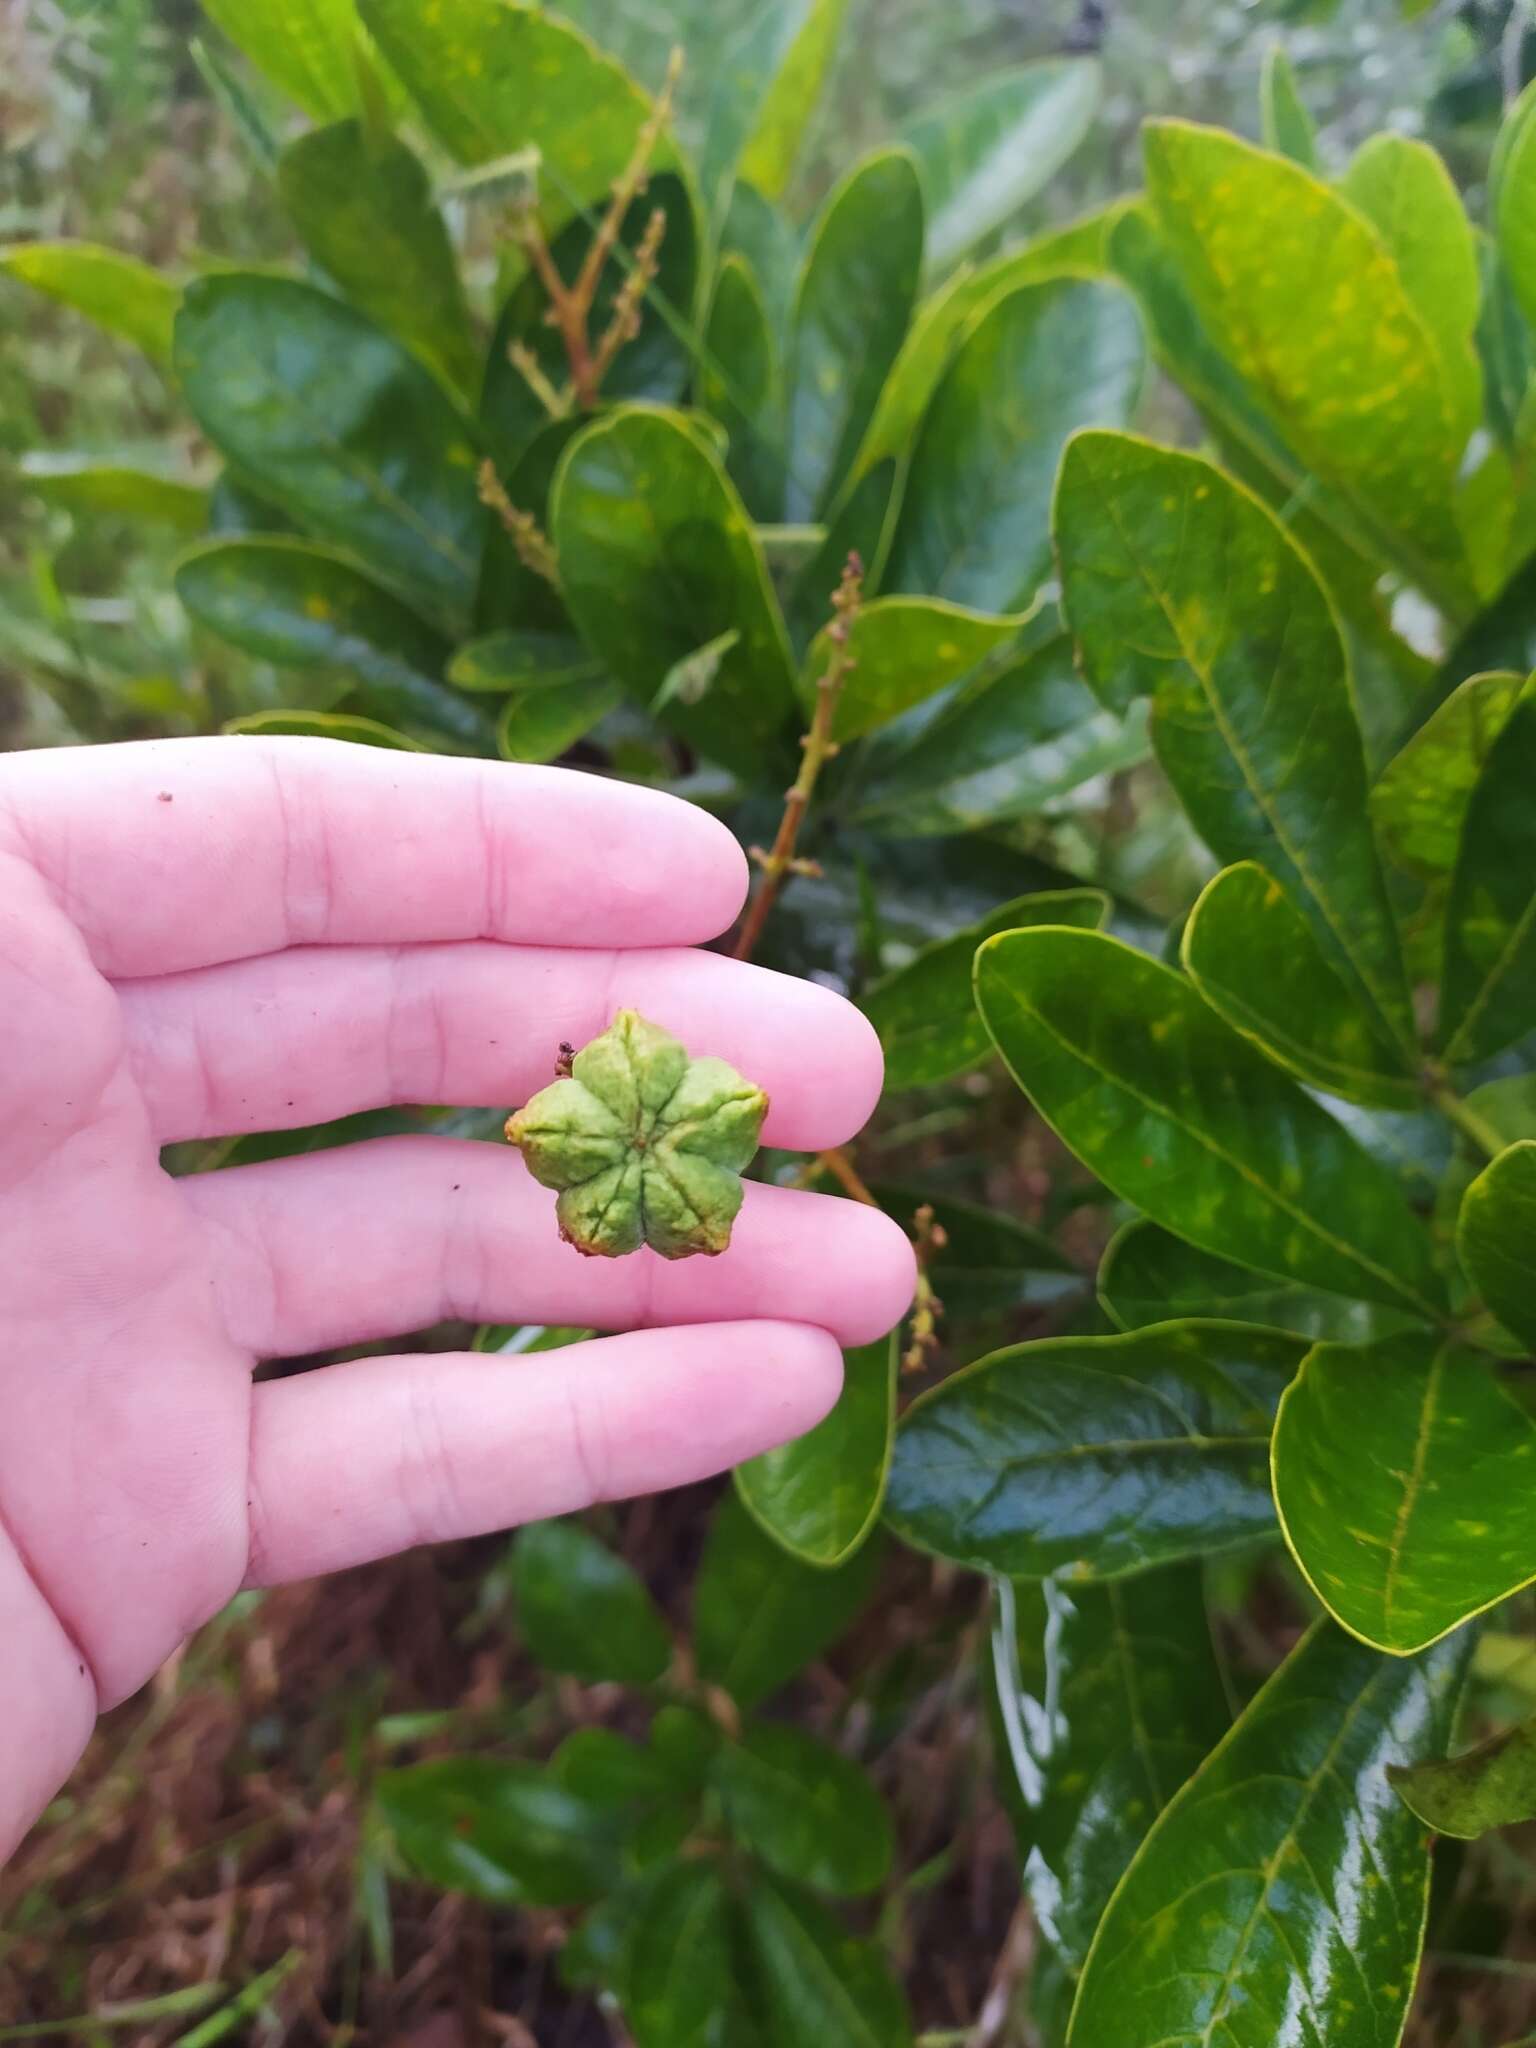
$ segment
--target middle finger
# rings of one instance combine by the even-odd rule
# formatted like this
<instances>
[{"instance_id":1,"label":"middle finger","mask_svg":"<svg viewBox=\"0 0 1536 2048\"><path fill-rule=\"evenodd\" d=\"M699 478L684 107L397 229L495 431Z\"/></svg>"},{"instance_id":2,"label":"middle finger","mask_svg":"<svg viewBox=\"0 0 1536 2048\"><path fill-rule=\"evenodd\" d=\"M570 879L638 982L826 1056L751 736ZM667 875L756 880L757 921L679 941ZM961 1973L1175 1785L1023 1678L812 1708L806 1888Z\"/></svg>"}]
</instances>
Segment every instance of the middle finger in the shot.
<instances>
[{"instance_id":1,"label":"middle finger","mask_svg":"<svg viewBox=\"0 0 1536 2048\"><path fill-rule=\"evenodd\" d=\"M882 1064L877 1038L864 1016L843 998L815 984L690 948L586 951L477 941L404 947L314 947L118 986L130 1056L159 1143L301 1127L363 1110L406 1104L518 1106L551 1079L562 1040L579 1047L610 1023L617 1008L631 1006L679 1037L693 1053L723 1056L770 1095L764 1141L791 1149L822 1149L842 1144L864 1124L880 1091Z\"/></svg>"}]
</instances>

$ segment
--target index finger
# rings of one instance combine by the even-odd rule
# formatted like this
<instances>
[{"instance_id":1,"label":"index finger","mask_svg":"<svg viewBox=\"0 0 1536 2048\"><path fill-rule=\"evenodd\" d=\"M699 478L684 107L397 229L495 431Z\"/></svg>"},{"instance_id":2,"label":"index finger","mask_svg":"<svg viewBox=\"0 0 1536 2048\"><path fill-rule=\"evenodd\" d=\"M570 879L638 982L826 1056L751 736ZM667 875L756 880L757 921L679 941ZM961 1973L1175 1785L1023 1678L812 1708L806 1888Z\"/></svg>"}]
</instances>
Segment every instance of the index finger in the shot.
<instances>
[{"instance_id":1,"label":"index finger","mask_svg":"<svg viewBox=\"0 0 1536 2048\"><path fill-rule=\"evenodd\" d=\"M730 832L709 814L667 794L576 771L415 754L303 737L230 737L144 742L13 755L0 764L0 844L10 835L69 912L102 972L113 977L146 976L317 943L384 943L479 938L568 946L628 947L695 944L726 930L740 909L748 880L745 858Z\"/></svg>"}]
</instances>

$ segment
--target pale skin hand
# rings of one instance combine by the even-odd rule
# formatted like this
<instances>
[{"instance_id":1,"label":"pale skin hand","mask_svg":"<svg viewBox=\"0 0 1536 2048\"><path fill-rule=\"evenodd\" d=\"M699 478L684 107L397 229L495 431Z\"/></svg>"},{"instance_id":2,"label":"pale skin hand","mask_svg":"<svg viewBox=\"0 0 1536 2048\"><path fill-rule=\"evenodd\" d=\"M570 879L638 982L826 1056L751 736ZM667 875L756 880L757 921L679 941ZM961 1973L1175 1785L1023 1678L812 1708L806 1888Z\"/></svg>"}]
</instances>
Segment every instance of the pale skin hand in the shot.
<instances>
[{"instance_id":1,"label":"pale skin hand","mask_svg":"<svg viewBox=\"0 0 1536 2048\"><path fill-rule=\"evenodd\" d=\"M718 1259L586 1261L556 1240L552 1203L509 1148L429 1137L385 1140L175 1181L158 1164L164 1142L302 1125L389 1103L512 1106L547 1082L560 1040L582 1044L627 1004L764 1085L773 1100L764 1140L799 1150L844 1142L871 1110L881 1081L878 1047L859 1013L823 989L687 949L730 925L747 885L740 849L708 815L662 795L571 773L418 757L314 741L233 738L7 756L0 765L0 1858L73 1767L99 1710L124 1698L242 1585L267 1585L705 1475L806 1429L836 1399L842 1345L873 1340L903 1312L914 1277L905 1237L880 1214L843 1199L750 1186L731 1249ZM455 1354L386 1356L253 1386L256 1361L416 1330L442 1319L578 1323L631 1333L516 1362Z\"/></svg>"}]
</instances>

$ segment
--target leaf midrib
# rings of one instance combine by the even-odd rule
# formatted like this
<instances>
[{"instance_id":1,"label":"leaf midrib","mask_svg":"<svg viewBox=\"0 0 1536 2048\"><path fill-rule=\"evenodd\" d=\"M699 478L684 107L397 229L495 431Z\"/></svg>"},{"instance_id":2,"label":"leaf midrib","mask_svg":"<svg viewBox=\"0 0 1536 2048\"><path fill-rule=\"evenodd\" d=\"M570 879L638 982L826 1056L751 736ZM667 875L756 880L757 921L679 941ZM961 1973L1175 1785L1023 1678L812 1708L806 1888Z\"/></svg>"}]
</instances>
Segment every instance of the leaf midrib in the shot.
<instances>
[{"instance_id":1,"label":"leaf midrib","mask_svg":"<svg viewBox=\"0 0 1536 2048\"><path fill-rule=\"evenodd\" d=\"M1231 726L1211 672L1198 661L1163 590L1155 582L1120 517L1118 504L1111 493L1103 493L1103 502L1122 545L1179 646L1184 663L1199 684L1221 738L1241 774L1251 797L1327 923L1329 930L1370 995L1394 1043L1405 1044L1402 1035L1391 1026L1392 1008L1376 985L1375 965L1369 977L1356 960L1334 906L1311 870L1304 851L1291 840L1249 756ZM1288 611L1281 643L1283 651L1295 614ZM1348 661L1341 642L1338 647L1341 663Z\"/></svg>"},{"instance_id":2,"label":"leaf midrib","mask_svg":"<svg viewBox=\"0 0 1536 2048\"><path fill-rule=\"evenodd\" d=\"M1156 1116L1165 1120L1254 1189L1269 1204L1319 1242L1392 1288L1394 1293L1431 1321L1440 1321L1440 1311L1410 1289L1407 1283L1354 1247L1320 1227L1306 1210L1296 1207L1241 1160L1234 1157L1202 1131L1098 1063L1066 1037L1014 989L1008 988L1002 993L1072 1058ZM1005 1050L1002 1056L1019 1086L1029 1092ZM1317 1285L1298 1281L1296 1275L1282 1274L1274 1276L1290 1284Z\"/></svg>"},{"instance_id":3,"label":"leaf midrib","mask_svg":"<svg viewBox=\"0 0 1536 2048\"><path fill-rule=\"evenodd\" d=\"M1339 1722L1339 1726L1323 1757L1308 1775L1301 1804L1270 1857L1258 1868L1261 1884L1258 1898L1240 1935L1222 1979L1217 2004L1198 2038L1202 2048L1210 2048L1216 2027L1225 2021L1230 1999L1256 1927L1267 1906L1269 1890L1289 1848L1297 1841L1311 1806L1354 1725L1388 1666L1382 1666L1373 1672Z\"/></svg>"},{"instance_id":4,"label":"leaf midrib","mask_svg":"<svg viewBox=\"0 0 1536 2048\"><path fill-rule=\"evenodd\" d=\"M1390 1639L1393 1632L1393 1618L1410 1524L1421 1497L1445 1367L1452 1348L1448 1343L1438 1347L1432 1362L1421 1407L1413 1457L1389 1543L1382 1592L1383 1634Z\"/></svg>"}]
</instances>

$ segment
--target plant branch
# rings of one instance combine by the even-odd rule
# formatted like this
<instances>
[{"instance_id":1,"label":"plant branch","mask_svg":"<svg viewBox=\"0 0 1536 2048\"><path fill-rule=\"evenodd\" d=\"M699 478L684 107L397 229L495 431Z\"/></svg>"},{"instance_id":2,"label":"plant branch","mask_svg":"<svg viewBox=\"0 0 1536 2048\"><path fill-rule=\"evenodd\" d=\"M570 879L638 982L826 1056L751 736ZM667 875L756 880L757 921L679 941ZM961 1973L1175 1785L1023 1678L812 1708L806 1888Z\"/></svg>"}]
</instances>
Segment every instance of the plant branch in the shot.
<instances>
[{"instance_id":1,"label":"plant branch","mask_svg":"<svg viewBox=\"0 0 1536 2048\"><path fill-rule=\"evenodd\" d=\"M610 321L595 351L592 366L593 389L600 388L608 371L621 348L639 334L641 321L641 310L645 294L658 273L660 249L668 223L664 210L658 207L652 210L632 265L616 296Z\"/></svg>"},{"instance_id":2,"label":"plant branch","mask_svg":"<svg viewBox=\"0 0 1536 2048\"><path fill-rule=\"evenodd\" d=\"M609 200L572 283L563 278L532 205L522 210L515 237L542 285L549 301L546 322L558 331L568 363L569 381L565 392L556 391L525 344L513 343L508 355L552 417L564 417L574 408L590 412L597 405L603 380L622 346L638 332L642 300L658 269L660 247L666 231L666 214L658 207L651 212L642 240L615 299L611 318L600 340L593 342L590 321L605 268L616 247L631 205L646 186L652 157L671 116L683 62L682 49L674 47L663 87L638 133L629 161L611 188Z\"/></svg>"},{"instance_id":3,"label":"plant branch","mask_svg":"<svg viewBox=\"0 0 1536 2048\"><path fill-rule=\"evenodd\" d=\"M571 391L560 391L546 375L531 348L520 337L509 344L508 359L522 376L551 419L560 419L568 416L571 408Z\"/></svg>"},{"instance_id":4,"label":"plant branch","mask_svg":"<svg viewBox=\"0 0 1536 2048\"><path fill-rule=\"evenodd\" d=\"M784 810L772 849L766 855L755 849L764 876L748 907L733 955L738 961L751 959L786 876L794 869L798 837L824 764L839 751L832 737L838 699L846 679L857 663L848 652L849 635L862 603L863 565L857 552L850 552L838 590L832 595L833 621L826 631L831 649L817 688L817 703L810 728L802 740L802 760L796 780L786 794Z\"/></svg>"},{"instance_id":5,"label":"plant branch","mask_svg":"<svg viewBox=\"0 0 1536 2048\"><path fill-rule=\"evenodd\" d=\"M901 1361L902 1372L910 1374L921 1370L939 1345L938 1324L943 1312L943 1303L934 1290L929 1269L932 1259L948 1245L948 1233L936 1220L931 1205L924 1204L916 1211L912 1235L917 1262L917 1280L910 1326L909 1342Z\"/></svg>"},{"instance_id":6,"label":"plant branch","mask_svg":"<svg viewBox=\"0 0 1536 2048\"><path fill-rule=\"evenodd\" d=\"M553 546L534 515L513 505L490 459L482 461L478 475L478 493L480 500L494 511L511 539L519 559L526 569L559 589L558 561Z\"/></svg>"},{"instance_id":7,"label":"plant branch","mask_svg":"<svg viewBox=\"0 0 1536 2048\"><path fill-rule=\"evenodd\" d=\"M825 1171L838 1181L847 1195L867 1206L880 1207L878 1201L864 1182L846 1151L841 1148L832 1148L817 1155L815 1165L818 1171Z\"/></svg>"},{"instance_id":8,"label":"plant branch","mask_svg":"<svg viewBox=\"0 0 1536 2048\"><path fill-rule=\"evenodd\" d=\"M650 113L639 132L629 162L613 186L610 201L598 231L586 253L574 287L575 294L591 305L603 268L616 243L629 206L645 186L652 155L670 118L685 59L681 47L675 45L670 54L666 77Z\"/></svg>"}]
</instances>

